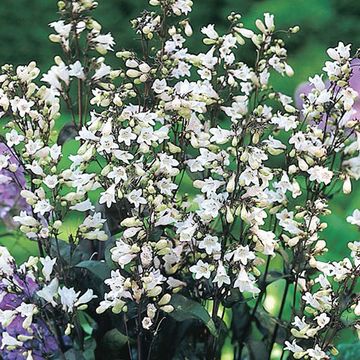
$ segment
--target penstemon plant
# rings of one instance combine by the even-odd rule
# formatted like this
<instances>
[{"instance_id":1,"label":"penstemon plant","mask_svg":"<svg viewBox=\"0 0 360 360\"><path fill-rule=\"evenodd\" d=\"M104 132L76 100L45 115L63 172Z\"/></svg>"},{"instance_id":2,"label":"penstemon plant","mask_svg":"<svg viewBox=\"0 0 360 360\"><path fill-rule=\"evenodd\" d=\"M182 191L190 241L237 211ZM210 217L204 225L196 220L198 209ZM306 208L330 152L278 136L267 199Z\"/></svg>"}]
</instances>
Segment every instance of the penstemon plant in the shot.
<instances>
[{"instance_id":1,"label":"penstemon plant","mask_svg":"<svg viewBox=\"0 0 360 360\"><path fill-rule=\"evenodd\" d=\"M105 56L114 50L115 41L91 15L98 4L92 0L64 0L58 2L59 20L50 24L53 32L49 40L60 45L62 52L48 72L42 75L34 62L24 66L3 65L0 76L0 106L3 128L0 140L0 168L1 212L14 232L20 232L37 243L39 255L18 266L6 248L0 247L0 352L3 359L138 359L220 359L225 340L231 338L235 359L328 359L337 354L336 343L340 331L350 329L360 332L360 297L357 286L360 269L360 242L348 243L348 257L338 261L327 257L328 246L322 236L331 201L340 193L350 194L360 175L360 127L356 110L357 93L350 85L360 75L359 62L351 53L350 45L340 44L328 50L329 59L322 68L328 80L319 75L313 76L297 108L290 97L274 89L270 82L275 73L292 77L293 71L288 63L284 39L300 30L297 26L284 30L276 30L273 16L267 13L255 23L256 32L243 27L240 14L230 13L228 32L220 35L212 24L202 28L201 52L191 52L185 45L193 33L188 17L193 4L191 0L150 0L151 7L131 22L140 46L140 51L122 49L116 53L115 69L106 63ZM274 283L281 284L277 299L278 311L273 313L266 308L267 290ZM243 44L254 47L254 64L241 62ZM360 227L360 209L346 219L350 224Z\"/></svg>"}]
</instances>

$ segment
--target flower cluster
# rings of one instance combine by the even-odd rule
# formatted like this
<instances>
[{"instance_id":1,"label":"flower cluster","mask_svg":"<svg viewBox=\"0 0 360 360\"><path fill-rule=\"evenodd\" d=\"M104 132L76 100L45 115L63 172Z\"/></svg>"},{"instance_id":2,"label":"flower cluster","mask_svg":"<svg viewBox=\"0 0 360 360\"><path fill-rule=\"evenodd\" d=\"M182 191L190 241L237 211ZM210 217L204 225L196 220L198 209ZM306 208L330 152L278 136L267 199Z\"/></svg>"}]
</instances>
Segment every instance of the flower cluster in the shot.
<instances>
[{"instance_id":1,"label":"flower cluster","mask_svg":"<svg viewBox=\"0 0 360 360\"><path fill-rule=\"evenodd\" d=\"M85 309L87 303L95 297L90 289L82 295L72 288L60 287L58 278L54 277L53 270L57 259L32 257L25 263L18 267L6 248L0 247L0 304L1 354L4 359L44 359L57 352L68 340L65 334L70 335L72 324L70 318L77 309ZM51 315L57 311L62 311L63 323L49 320L54 319ZM66 317L69 318L66 331L64 327Z\"/></svg>"},{"instance_id":2,"label":"flower cluster","mask_svg":"<svg viewBox=\"0 0 360 360\"><path fill-rule=\"evenodd\" d=\"M56 340L63 342L62 331L68 336L76 325L76 311L87 309L87 303L97 297L91 288L81 295L70 286L75 280L74 267L85 267L100 278L99 270L105 268L104 283L95 290L101 299L91 317L112 316L122 321L126 334L137 338L137 359L146 351L149 360L153 344L165 319L183 320L180 314L190 308L186 320L197 316L209 329L207 343L200 338L209 359L219 357L221 346L211 329L211 323L226 327L221 321L226 307L236 308L233 304L249 303L241 316L247 319L241 334L233 339L239 359L252 336L252 324L275 319L276 326L264 337L269 357L277 344L297 358L326 359L336 351L334 341L337 332L349 326L359 330L360 297L355 292L359 271L359 242L348 243L352 256L336 262L326 260L327 244L320 236L327 225L324 217L330 213L329 200L338 192L351 193L353 183L360 178L360 129L355 106L358 94L352 87L357 60L351 57L350 45L339 44L328 51L329 59L323 69L328 80L319 75L310 78L311 89L301 96L302 101L298 109L291 98L272 87L271 78L275 72L285 77L294 75L281 34L293 35L300 29L296 26L283 32L276 30L273 15L267 13L256 21L254 30L246 29L239 14L228 15L229 31L221 35L213 24L201 28L202 46L196 54L187 47L187 40L193 33L189 20L182 17L191 11L192 0L150 0L156 11L143 13L131 23L142 44L142 54L124 49L116 53L119 69L112 69L103 57L116 46L112 35L103 33L101 25L91 17L97 3L91 0L65 0L58 3L61 20L49 24L55 33L49 36L51 41L60 44L65 56L55 58L55 64L40 80L47 85L38 85L39 70L34 63L16 68L5 64L0 75L0 109L8 127L4 144L9 151L0 155L0 170L18 174L22 205L22 212L13 218L22 233L38 242L40 255L17 269L6 250L2 250L2 271L5 292L12 294L29 277L33 290L18 305L2 312L2 348L24 350L31 333L46 334L51 331L47 318L41 318L41 305L51 313L65 314L56 332ZM267 286L275 281L285 282L279 315L268 314L264 305ZM253 65L241 61L241 48L246 43L253 44L257 57ZM55 335L45 336L51 343L39 343L39 356L65 346L52 341ZM75 214L81 219L80 225L65 239L67 219ZM59 131L61 106L71 115L71 122ZM24 332L16 335L6 329L21 319ZM360 214L357 209L347 221L360 226ZM77 144L68 157L64 150L71 138ZM283 307L290 303L291 315L285 322ZM271 274L274 263L281 264L281 270ZM188 306L177 304L184 295ZM200 304L211 305L210 315ZM285 342L278 337L280 331L285 334ZM8 284L15 281L16 289Z\"/></svg>"}]
</instances>

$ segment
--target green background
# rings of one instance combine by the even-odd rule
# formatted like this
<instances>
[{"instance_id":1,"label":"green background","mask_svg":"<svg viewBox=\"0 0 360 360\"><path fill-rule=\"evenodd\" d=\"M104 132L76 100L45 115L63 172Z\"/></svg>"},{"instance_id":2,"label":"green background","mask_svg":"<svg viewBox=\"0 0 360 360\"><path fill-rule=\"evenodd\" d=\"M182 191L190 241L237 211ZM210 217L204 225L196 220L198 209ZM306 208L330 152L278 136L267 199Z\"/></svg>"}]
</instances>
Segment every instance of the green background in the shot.
<instances>
[{"instance_id":1,"label":"green background","mask_svg":"<svg viewBox=\"0 0 360 360\"><path fill-rule=\"evenodd\" d=\"M301 29L299 33L288 39L289 62L296 72L292 79L279 77L275 78L275 86L291 96L298 85L312 75L320 72L326 56L326 49L331 46L336 46L337 42L352 43L354 52L360 45L360 0L194 0L194 9L189 18L196 34L204 24L214 23L220 32L227 27L226 17L232 11L243 14L245 27L254 28L254 21L265 12L274 13L277 28L285 29L294 25L299 25ZM23 64L35 60L42 71L47 71L52 64L54 56L59 54L59 46L48 41L48 36L51 32L48 23L57 20L56 1L46 0L0 0L0 63ZM136 49L138 45L136 38L129 24L129 20L137 16L147 5L147 0L99 0L99 6L95 13L95 18L102 24L105 34L110 30L116 41L116 49ZM329 227L322 235L328 242L329 252L328 257L338 260L348 254L347 242L359 239L355 227L347 224L345 219L356 207L360 207L360 190L358 185L354 184L354 191L348 196L340 195L331 205L333 213L327 220ZM36 245L16 235L9 235L3 227L0 236L0 243L5 244L20 263L31 253L36 253ZM243 53L244 60L251 62L254 56L254 50L246 47L240 49ZM231 359L231 347L226 347L223 359ZM274 299L283 285L279 284L273 288ZM341 341L352 341L352 336L346 338L342 337ZM200 38L195 36L190 48ZM79 220L73 218L75 227ZM274 308L275 314L277 304ZM112 64L116 67L116 62Z\"/></svg>"}]
</instances>

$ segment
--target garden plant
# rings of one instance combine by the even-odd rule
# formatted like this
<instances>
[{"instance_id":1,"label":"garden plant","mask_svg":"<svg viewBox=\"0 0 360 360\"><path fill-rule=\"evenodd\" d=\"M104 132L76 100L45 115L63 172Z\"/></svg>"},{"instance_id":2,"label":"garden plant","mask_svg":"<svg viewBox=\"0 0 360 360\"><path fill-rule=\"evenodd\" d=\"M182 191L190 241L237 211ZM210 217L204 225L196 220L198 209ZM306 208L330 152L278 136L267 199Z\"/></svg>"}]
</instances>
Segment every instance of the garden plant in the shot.
<instances>
[{"instance_id":1,"label":"garden plant","mask_svg":"<svg viewBox=\"0 0 360 360\"><path fill-rule=\"evenodd\" d=\"M304 359L318 360L335 359L339 352L337 340L341 332L360 334L360 299L358 282L360 270L360 241L342 240L348 256L342 259L329 258L327 252L334 244L326 242L323 230L334 225L327 221L331 203L342 193L350 196L360 177L360 109L357 92L360 88L360 62L356 50L341 42L329 50L325 66L310 78L296 101L271 84L276 76L291 77L294 71L287 61L286 41L300 30L298 26L277 30L274 16L267 12L251 29L245 28L238 13L228 14L228 31L220 34L214 24L204 24L198 33L190 24L192 0L152 0L131 24L137 44L133 49L123 49L92 15L98 4L92 0L65 0L57 2L59 19L51 23L50 41L60 48L52 67L42 75L35 62L20 66L2 65L0 76L0 212L9 229L37 243L38 253L19 265L5 246L0 248L0 355L3 360L80 359L129 359L133 360L168 359L220 359L225 344L232 346L235 360ZM360 209L353 209L346 219L349 227L360 227ZM269 310L269 287L279 284L275 312ZM253 63L242 60L242 48L253 48ZM186 46L189 37L195 37L199 47L191 49Z\"/></svg>"}]
</instances>

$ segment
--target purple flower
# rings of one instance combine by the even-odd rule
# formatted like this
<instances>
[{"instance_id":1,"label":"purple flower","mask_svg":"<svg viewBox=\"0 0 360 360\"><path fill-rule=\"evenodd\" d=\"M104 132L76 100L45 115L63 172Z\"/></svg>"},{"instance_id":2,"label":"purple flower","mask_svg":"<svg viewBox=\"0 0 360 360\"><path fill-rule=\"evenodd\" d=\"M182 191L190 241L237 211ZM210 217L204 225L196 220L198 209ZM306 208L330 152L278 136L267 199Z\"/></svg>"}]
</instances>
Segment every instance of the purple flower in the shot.
<instances>
[{"instance_id":1,"label":"purple flower","mask_svg":"<svg viewBox=\"0 0 360 360\"><path fill-rule=\"evenodd\" d=\"M17 267L14 260L6 250L2 250L0 262L3 268L0 268L0 310L4 311L9 310L13 311L13 318L7 323L1 323L0 328L0 352L3 360L26 360L29 352L34 360L43 360L47 359L53 354L59 350L57 339L50 329L48 324L43 320L45 317L43 311L34 312L32 318L31 323L24 328L24 320L27 319L15 310L24 303L33 305L36 300L36 293L39 289L39 285L29 271L25 267L19 268ZM7 347L9 337L21 342L13 346Z\"/></svg>"},{"instance_id":2,"label":"purple flower","mask_svg":"<svg viewBox=\"0 0 360 360\"><path fill-rule=\"evenodd\" d=\"M19 164L17 159L9 148L4 143L0 143L0 155L9 155L9 164L14 164L18 167L16 171L12 172L6 169L2 169L0 172L0 218L10 225L12 223L10 215L12 211L17 211L28 208L24 198L20 194L21 190L25 189L26 183L24 172L24 169Z\"/></svg>"},{"instance_id":3,"label":"purple flower","mask_svg":"<svg viewBox=\"0 0 360 360\"><path fill-rule=\"evenodd\" d=\"M4 348L1 353L3 360L15 360L26 359L27 353L30 350L34 360L41 360L46 359L51 355L58 351L58 345L56 339L49 329L45 322L40 319L35 319L29 329L25 330L22 325L24 320L21 316L17 316L5 330L0 327L1 336L0 334L0 343L2 340L4 330L12 337L17 338L19 335L32 337L31 339L24 341L22 346L11 350Z\"/></svg>"}]
</instances>

